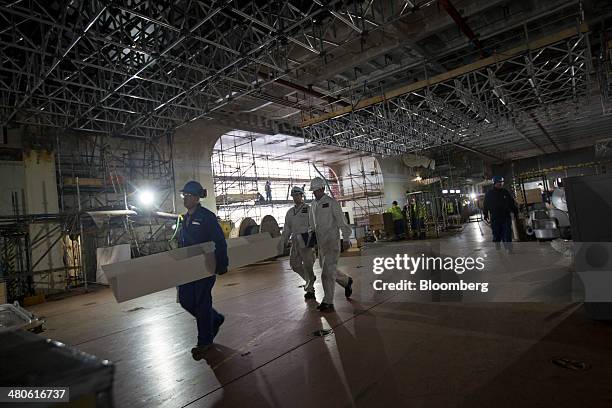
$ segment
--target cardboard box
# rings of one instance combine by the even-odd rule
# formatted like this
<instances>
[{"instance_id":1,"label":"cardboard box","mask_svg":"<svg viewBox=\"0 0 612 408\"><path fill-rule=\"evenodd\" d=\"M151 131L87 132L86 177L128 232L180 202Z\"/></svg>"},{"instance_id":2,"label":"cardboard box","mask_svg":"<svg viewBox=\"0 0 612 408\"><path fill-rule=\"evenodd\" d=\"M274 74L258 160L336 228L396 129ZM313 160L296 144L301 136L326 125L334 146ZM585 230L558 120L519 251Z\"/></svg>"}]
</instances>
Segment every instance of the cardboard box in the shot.
<instances>
[{"instance_id":1,"label":"cardboard box","mask_svg":"<svg viewBox=\"0 0 612 408\"><path fill-rule=\"evenodd\" d=\"M383 215L384 227L385 234L389 237L395 235L395 224L393 219L393 215L390 213L384 213Z\"/></svg>"},{"instance_id":2,"label":"cardboard box","mask_svg":"<svg viewBox=\"0 0 612 408\"><path fill-rule=\"evenodd\" d=\"M370 230L380 230L384 229L384 223L383 214L370 214L369 217L369 226Z\"/></svg>"},{"instance_id":3,"label":"cardboard box","mask_svg":"<svg viewBox=\"0 0 612 408\"><path fill-rule=\"evenodd\" d=\"M521 190L518 191L516 199L519 204L527 204L542 203L542 195L541 190L536 188L537 189L531 189L525 190L526 201L525 201Z\"/></svg>"},{"instance_id":4,"label":"cardboard box","mask_svg":"<svg viewBox=\"0 0 612 408\"><path fill-rule=\"evenodd\" d=\"M129 260L131 259L131 251L130 244L122 244L109 247L100 247L96 249L97 270L96 271L96 283L108 284L108 281L102 269L102 265L111 264Z\"/></svg>"},{"instance_id":5,"label":"cardboard box","mask_svg":"<svg viewBox=\"0 0 612 408\"><path fill-rule=\"evenodd\" d=\"M110 284L117 302L122 302L177 286L213 275L216 265L214 254L215 246L213 242L205 243L143 257L101 266ZM229 269L234 269L277 256L279 237L273 239L268 232L250 236L227 239L229 263Z\"/></svg>"}]
</instances>

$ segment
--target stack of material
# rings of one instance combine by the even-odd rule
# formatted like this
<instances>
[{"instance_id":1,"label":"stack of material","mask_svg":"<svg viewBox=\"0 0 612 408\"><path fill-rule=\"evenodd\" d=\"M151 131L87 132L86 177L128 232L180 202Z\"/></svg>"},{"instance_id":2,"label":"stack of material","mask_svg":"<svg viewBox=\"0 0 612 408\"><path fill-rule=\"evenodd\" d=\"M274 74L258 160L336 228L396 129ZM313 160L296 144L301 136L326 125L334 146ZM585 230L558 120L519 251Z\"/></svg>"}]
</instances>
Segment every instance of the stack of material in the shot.
<instances>
[{"instance_id":1,"label":"stack of material","mask_svg":"<svg viewBox=\"0 0 612 408\"><path fill-rule=\"evenodd\" d=\"M378 214L369 214L369 228L371 231L375 231L375 236L377 239L381 238L379 231L383 231L386 238L392 238L394 235L394 223L392 214L388 213L382 213Z\"/></svg>"},{"instance_id":2,"label":"stack of material","mask_svg":"<svg viewBox=\"0 0 612 408\"><path fill-rule=\"evenodd\" d=\"M529 189L525 191L525 198L520 190L517 196L517 202L520 204L533 204L542 202L542 193L540 189Z\"/></svg>"},{"instance_id":3,"label":"stack of material","mask_svg":"<svg viewBox=\"0 0 612 408\"><path fill-rule=\"evenodd\" d=\"M241 202L257 200L257 195L256 191L251 193L247 193L227 194L223 194L216 197L216 202L218 205L225 204L241 203Z\"/></svg>"},{"instance_id":4,"label":"stack of material","mask_svg":"<svg viewBox=\"0 0 612 408\"><path fill-rule=\"evenodd\" d=\"M370 214L369 217L369 226L371 230L383 230L384 228L384 223L383 214Z\"/></svg>"}]
</instances>

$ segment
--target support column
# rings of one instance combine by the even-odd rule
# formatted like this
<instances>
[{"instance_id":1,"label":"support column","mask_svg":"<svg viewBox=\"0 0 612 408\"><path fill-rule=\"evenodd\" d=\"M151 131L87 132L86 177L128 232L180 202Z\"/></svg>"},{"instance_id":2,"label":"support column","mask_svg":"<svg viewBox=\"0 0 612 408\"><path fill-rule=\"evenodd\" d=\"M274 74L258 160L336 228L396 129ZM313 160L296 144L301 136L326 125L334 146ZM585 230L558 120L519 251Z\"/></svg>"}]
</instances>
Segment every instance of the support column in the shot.
<instances>
[{"instance_id":1,"label":"support column","mask_svg":"<svg viewBox=\"0 0 612 408\"><path fill-rule=\"evenodd\" d=\"M57 225L49 223L30 224L30 241L36 238L38 242L32 242L31 257L33 272L40 273L33 277L35 289L40 289L52 292L65 290L65 275L62 244L62 232ZM53 152L40 150L25 151L23 156L24 162L24 179L26 210L27 214L55 214L59 212L55 163L55 157Z\"/></svg>"},{"instance_id":2,"label":"support column","mask_svg":"<svg viewBox=\"0 0 612 408\"><path fill-rule=\"evenodd\" d=\"M197 121L191 124L181 127L175 132L173 140L173 156L174 174L176 189L176 209L178 213L184 212L179 191L188 180L195 180L201 183L208 193L207 197L201 200L202 206L216 213L216 203L214 193L214 187L213 172L211 160L214 147L219 137L233 129L228 127Z\"/></svg>"}]
</instances>

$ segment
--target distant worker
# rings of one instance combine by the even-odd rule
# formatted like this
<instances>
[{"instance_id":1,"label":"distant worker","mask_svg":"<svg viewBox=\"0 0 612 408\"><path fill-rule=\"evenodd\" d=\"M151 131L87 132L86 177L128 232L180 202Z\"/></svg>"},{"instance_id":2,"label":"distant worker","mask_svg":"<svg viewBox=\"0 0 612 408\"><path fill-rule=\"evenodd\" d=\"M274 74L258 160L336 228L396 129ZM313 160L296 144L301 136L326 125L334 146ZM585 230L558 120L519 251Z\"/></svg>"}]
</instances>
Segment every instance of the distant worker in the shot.
<instances>
[{"instance_id":1,"label":"distant worker","mask_svg":"<svg viewBox=\"0 0 612 408\"><path fill-rule=\"evenodd\" d=\"M309 207L304 201L304 190L298 186L294 186L291 191L291 195L295 205L287 211L279 245L279 252L283 253L290 237L291 240L290 259L290 265L293 271L299 274L304 280L305 299L315 299L315 294L314 283L316 279L313 269L315 256L313 247L307 247L309 235Z\"/></svg>"},{"instance_id":2,"label":"distant worker","mask_svg":"<svg viewBox=\"0 0 612 408\"><path fill-rule=\"evenodd\" d=\"M386 211L392 215L394 224L394 232L396 239L400 239L404 233L404 214L399 206L397 201L393 201L391 207Z\"/></svg>"},{"instance_id":3,"label":"distant worker","mask_svg":"<svg viewBox=\"0 0 612 408\"><path fill-rule=\"evenodd\" d=\"M512 223L511 214L514 213L516 219L518 216L518 209L514 199L508 190L503 187L504 179L500 176L495 176L492 178L493 184L493 188L486 192L483 207L483 214L485 221L490 221L493 237L493 241L498 249L500 246L499 242L504 242L506 249L511 250L512 234Z\"/></svg>"},{"instance_id":4,"label":"distant worker","mask_svg":"<svg viewBox=\"0 0 612 408\"><path fill-rule=\"evenodd\" d=\"M266 201L272 201L271 183L270 180L267 180L265 185Z\"/></svg>"},{"instance_id":5,"label":"distant worker","mask_svg":"<svg viewBox=\"0 0 612 408\"><path fill-rule=\"evenodd\" d=\"M181 191L184 205L188 212L183 217L178 234L179 247L185 247L212 241L215 243L215 250L216 266L215 275L178 286L178 298L182 307L195 317L198 331L197 344L191 351L194 359L199 360L203 358L206 351L212 347L213 341L225 319L225 318L212 307L212 296L211 292L216 280L216 275L221 275L227 272L228 263L227 250L227 244L222 230L214 213L200 205L199 200L205 196L205 191L199 182L189 181Z\"/></svg>"},{"instance_id":6,"label":"distant worker","mask_svg":"<svg viewBox=\"0 0 612 408\"><path fill-rule=\"evenodd\" d=\"M425 206L421 202L417 201L415 197L412 197L408 205L407 213L408 213L410 220L410 224L413 236L413 239L425 239L425 225L426 215L427 215Z\"/></svg>"},{"instance_id":7,"label":"distant worker","mask_svg":"<svg viewBox=\"0 0 612 408\"><path fill-rule=\"evenodd\" d=\"M334 299L335 281L344 288L346 298L351 298L353 279L336 268L340 252L350 248L350 238L352 231L346 221L340 205L337 201L325 193L326 182L321 178L317 177L311 180L310 189L314 193L315 199L311 204L310 219L310 229L316 237L318 249L319 262L322 270L321 277L324 294L323 300L316 309L322 312L334 311ZM340 229L342 233L342 240L340 240Z\"/></svg>"}]
</instances>

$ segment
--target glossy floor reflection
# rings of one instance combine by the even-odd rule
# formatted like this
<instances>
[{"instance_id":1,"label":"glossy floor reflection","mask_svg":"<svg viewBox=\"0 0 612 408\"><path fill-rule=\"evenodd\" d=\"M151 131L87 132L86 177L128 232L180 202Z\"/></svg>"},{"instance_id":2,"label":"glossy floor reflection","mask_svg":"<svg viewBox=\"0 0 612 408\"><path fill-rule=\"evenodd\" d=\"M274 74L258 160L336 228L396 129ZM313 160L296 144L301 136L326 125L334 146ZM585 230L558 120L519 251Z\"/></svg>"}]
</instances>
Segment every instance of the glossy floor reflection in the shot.
<instances>
[{"instance_id":1,"label":"glossy floor reflection","mask_svg":"<svg viewBox=\"0 0 612 408\"><path fill-rule=\"evenodd\" d=\"M357 406L464 407L535 406L612 406L612 324L587 320L580 304L564 303L418 303L395 302L390 296L362 300L357 289L351 302L345 300L341 288L337 288L336 313L322 315L315 310L316 303L304 301L299 277L289 269L288 260L284 258L231 272L219 278L215 290L215 307L227 317L216 340L217 346L199 363L191 359L190 349L195 343L195 322L176 302L175 290L169 290L118 305L107 289L33 307L33 311L46 317L48 330L44 334L116 363L114 392L117 407L334 407ZM462 233L442 240L458 251L470 250L488 238L486 229L482 234L475 224L469 224ZM578 372L562 368L551 362L560 356L588 362L590 370ZM316 330L332 327L334 333L323 337L312 335ZM318 281L317 298L321 299L322 291Z\"/></svg>"}]
</instances>

